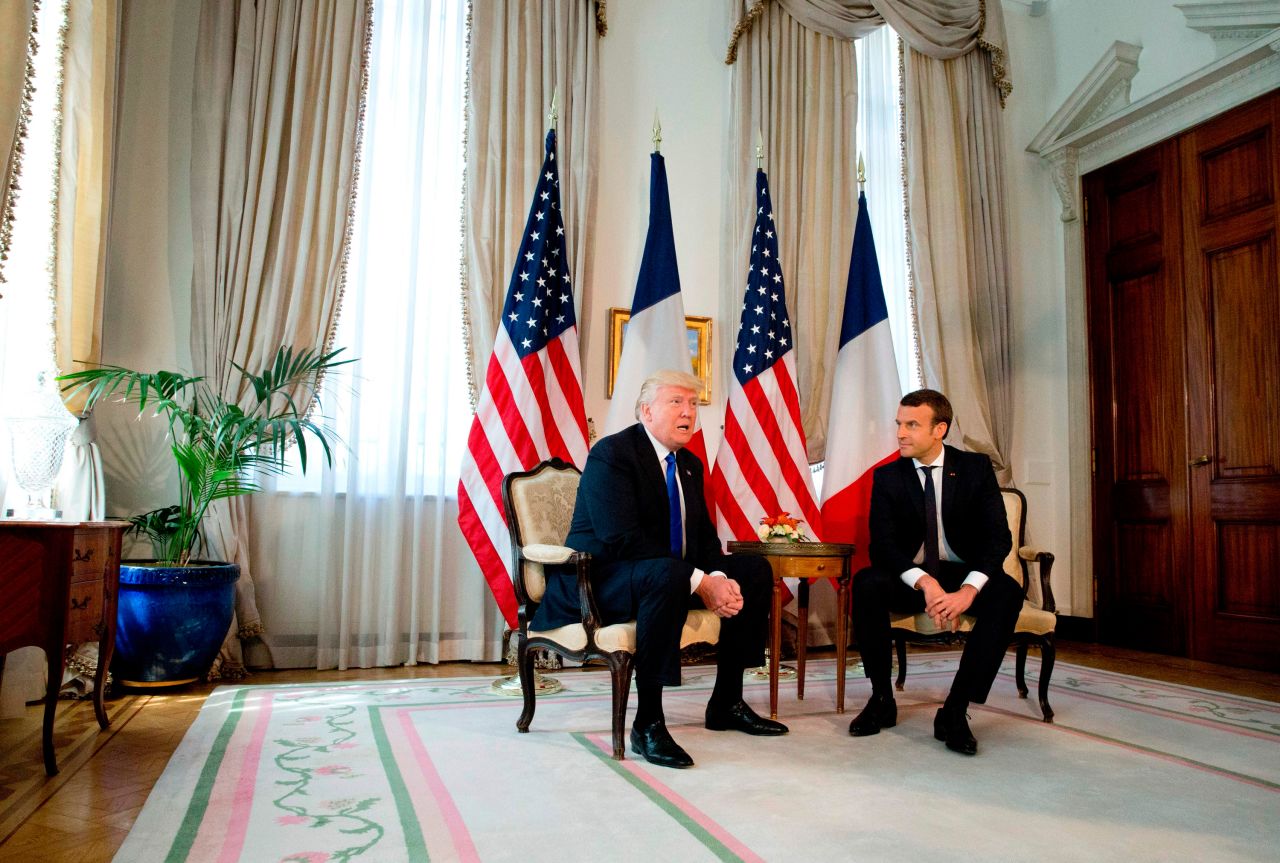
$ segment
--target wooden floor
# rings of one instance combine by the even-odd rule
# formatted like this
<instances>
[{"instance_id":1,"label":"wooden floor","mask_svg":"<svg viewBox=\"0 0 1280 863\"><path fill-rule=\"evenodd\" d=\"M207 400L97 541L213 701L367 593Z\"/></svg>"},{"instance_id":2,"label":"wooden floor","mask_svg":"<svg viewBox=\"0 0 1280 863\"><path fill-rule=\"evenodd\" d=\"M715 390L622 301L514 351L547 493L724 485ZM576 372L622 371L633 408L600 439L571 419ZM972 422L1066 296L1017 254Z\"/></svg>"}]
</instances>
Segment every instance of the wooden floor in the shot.
<instances>
[{"instance_id":1,"label":"wooden floor","mask_svg":"<svg viewBox=\"0 0 1280 863\"><path fill-rule=\"evenodd\" d=\"M30 861L92 863L111 860L127 834L150 791L213 685L193 685L176 694L128 694L111 699L112 727L100 734L88 702L64 702L59 705L57 742L61 774L45 778L40 757L40 706L29 707L24 718L0 721L0 863L26 863ZM1280 676L1095 645L1060 643L1058 657L1064 661L1280 702ZM330 681L500 675L510 672L501 664L450 663L435 666L322 672L314 671L255 672L249 683L306 683Z\"/></svg>"}]
</instances>

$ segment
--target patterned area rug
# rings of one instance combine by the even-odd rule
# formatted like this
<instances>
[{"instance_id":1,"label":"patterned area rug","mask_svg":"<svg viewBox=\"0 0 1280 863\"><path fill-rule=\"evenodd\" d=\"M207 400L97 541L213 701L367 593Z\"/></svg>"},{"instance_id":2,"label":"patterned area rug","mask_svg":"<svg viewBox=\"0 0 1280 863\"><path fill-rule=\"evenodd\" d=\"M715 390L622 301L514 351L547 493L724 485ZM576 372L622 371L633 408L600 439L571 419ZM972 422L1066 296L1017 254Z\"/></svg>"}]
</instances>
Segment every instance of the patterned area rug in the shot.
<instances>
[{"instance_id":1,"label":"patterned area rug","mask_svg":"<svg viewBox=\"0 0 1280 863\"><path fill-rule=\"evenodd\" d=\"M715 669L686 669L686 686L667 691L667 723L698 764L692 771L663 770L633 758L618 763L608 758L609 684L603 672L560 672L565 692L541 699L529 735L515 733L518 700L490 693L490 677L324 685L223 687L213 693L154 789L116 861L278 861L607 860L1052 860L1057 861L1276 860L1280 832L1280 705L1059 663L1050 697L1057 721L1042 723L1035 702L1017 699L1009 663L987 704L969 711L981 750L975 759L952 754L932 739L932 716L955 669L958 653L913 654L897 728L856 740L846 734L848 720L869 694L866 681L850 672L847 714L834 713L834 661L810 662L805 701L796 701L794 683L782 683L779 715L792 729L784 738L758 738L704 730L700 720ZM761 711L767 706L767 684L748 684L747 698Z\"/></svg>"}]
</instances>

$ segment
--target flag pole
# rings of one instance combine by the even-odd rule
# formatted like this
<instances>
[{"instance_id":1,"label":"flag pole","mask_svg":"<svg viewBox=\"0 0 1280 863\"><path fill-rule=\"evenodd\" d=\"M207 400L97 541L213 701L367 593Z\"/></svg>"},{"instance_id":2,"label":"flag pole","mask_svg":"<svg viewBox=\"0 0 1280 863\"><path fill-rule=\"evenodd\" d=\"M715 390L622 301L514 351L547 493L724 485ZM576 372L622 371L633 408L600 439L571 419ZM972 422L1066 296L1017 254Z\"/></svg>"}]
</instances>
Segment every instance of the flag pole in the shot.
<instances>
[{"instance_id":1,"label":"flag pole","mask_svg":"<svg viewBox=\"0 0 1280 863\"><path fill-rule=\"evenodd\" d=\"M764 153L762 132L758 126L756 136L755 156L757 161L757 168L761 170L763 169L763 163Z\"/></svg>"},{"instance_id":2,"label":"flag pole","mask_svg":"<svg viewBox=\"0 0 1280 863\"><path fill-rule=\"evenodd\" d=\"M547 118L548 128L555 129L557 125L558 117L558 84L554 89Z\"/></svg>"},{"instance_id":3,"label":"flag pole","mask_svg":"<svg viewBox=\"0 0 1280 863\"><path fill-rule=\"evenodd\" d=\"M863 154L859 153L857 168L857 180L860 192L865 192L866 179L865 164Z\"/></svg>"},{"instance_id":4,"label":"flag pole","mask_svg":"<svg viewBox=\"0 0 1280 863\"><path fill-rule=\"evenodd\" d=\"M658 109L655 107L654 119L653 123L652 134L653 152L660 153L662 137Z\"/></svg>"}]
</instances>

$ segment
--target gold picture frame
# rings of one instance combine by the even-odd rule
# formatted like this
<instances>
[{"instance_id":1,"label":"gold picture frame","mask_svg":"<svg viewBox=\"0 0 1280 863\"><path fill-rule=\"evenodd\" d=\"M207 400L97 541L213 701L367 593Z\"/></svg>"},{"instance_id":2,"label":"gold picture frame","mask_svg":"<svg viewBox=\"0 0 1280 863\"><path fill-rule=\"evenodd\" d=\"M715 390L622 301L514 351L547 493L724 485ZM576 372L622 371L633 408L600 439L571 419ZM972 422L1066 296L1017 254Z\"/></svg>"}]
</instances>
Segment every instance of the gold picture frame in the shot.
<instances>
[{"instance_id":1,"label":"gold picture frame","mask_svg":"<svg viewBox=\"0 0 1280 863\"><path fill-rule=\"evenodd\" d=\"M702 316L685 316L686 328L691 361L691 371L703 383L699 400L701 404L710 404L712 379L711 372L711 318ZM606 396L612 399L627 324L630 318L630 309L611 307L609 311L609 359Z\"/></svg>"}]
</instances>

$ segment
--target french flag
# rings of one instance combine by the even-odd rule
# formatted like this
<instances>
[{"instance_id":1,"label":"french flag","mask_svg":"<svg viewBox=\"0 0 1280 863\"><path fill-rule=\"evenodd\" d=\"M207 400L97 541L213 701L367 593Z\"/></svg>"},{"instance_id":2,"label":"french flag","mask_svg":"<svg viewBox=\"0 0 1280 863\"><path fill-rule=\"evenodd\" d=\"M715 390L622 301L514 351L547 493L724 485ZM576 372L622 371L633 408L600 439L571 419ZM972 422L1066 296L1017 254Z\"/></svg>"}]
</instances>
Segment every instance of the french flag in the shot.
<instances>
[{"instance_id":1,"label":"french flag","mask_svg":"<svg viewBox=\"0 0 1280 863\"><path fill-rule=\"evenodd\" d=\"M856 544L853 572L868 564L870 496L874 469L897 458L895 417L901 393L882 282L864 193L860 193L858 210L827 431L827 454L822 485L821 511L824 541Z\"/></svg>"},{"instance_id":2,"label":"french flag","mask_svg":"<svg viewBox=\"0 0 1280 863\"><path fill-rule=\"evenodd\" d=\"M677 261L664 156L655 151L651 156L650 209L647 235L615 380L611 404L604 428L604 434L615 433L635 423L634 404L644 380L659 370L670 369L693 372L693 360L689 345ZM707 465L706 446L700 426L686 448Z\"/></svg>"}]
</instances>

